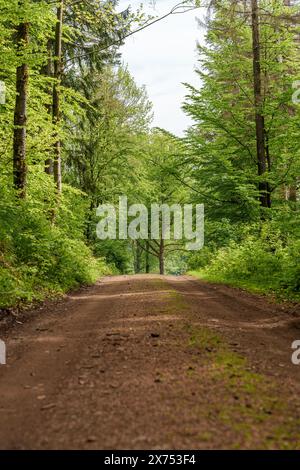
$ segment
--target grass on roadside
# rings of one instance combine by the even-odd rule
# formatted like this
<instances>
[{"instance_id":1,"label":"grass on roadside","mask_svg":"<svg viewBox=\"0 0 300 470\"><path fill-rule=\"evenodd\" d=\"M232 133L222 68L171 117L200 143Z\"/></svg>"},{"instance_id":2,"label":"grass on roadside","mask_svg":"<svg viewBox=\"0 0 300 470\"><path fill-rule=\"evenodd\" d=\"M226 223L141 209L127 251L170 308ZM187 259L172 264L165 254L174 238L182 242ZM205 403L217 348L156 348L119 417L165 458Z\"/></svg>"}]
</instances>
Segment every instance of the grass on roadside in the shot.
<instances>
[{"instance_id":1,"label":"grass on roadside","mask_svg":"<svg viewBox=\"0 0 300 470\"><path fill-rule=\"evenodd\" d=\"M208 394L211 390L210 402L206 412L208 417L217 421L219 427L228 428L235 434L233 448L288 449L300 449L300 416L294 416L289 404L290 398L287 391L274 380L256 372L250 367L245 358L234 352L230 348L220 335L206 328L195 328L188 325L189 341L188 346L200 352L200 360L202 364L200 381L204 381Z\"/></svg>"}]
</instances>

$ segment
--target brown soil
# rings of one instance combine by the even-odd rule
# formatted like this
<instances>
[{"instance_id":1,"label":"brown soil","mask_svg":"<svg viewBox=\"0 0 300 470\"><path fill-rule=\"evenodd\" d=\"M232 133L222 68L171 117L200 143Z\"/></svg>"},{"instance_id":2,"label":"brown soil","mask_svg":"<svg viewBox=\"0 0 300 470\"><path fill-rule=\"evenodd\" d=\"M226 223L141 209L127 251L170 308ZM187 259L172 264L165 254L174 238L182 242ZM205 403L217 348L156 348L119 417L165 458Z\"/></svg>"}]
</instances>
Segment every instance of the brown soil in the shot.
<instances>
[{"instance_id":1,"label":"brown soil","mask_svg":"<svg viewBox=\"0 0 300 470\"><path fill-rule=\"evenodd\" d=\"M82 289L59 302L49 302L42 308L27 313L20 322L9 328L4 324L0 337L7 342L7 365L0 365L0 449L169 449L300 448L300 367L291 363L291 343L300 337L300 320L294 308L294 314L261 298L232 288L204 283L187 276L149 276L109 276L90 288Z\"/></svg>"}]
</instances>

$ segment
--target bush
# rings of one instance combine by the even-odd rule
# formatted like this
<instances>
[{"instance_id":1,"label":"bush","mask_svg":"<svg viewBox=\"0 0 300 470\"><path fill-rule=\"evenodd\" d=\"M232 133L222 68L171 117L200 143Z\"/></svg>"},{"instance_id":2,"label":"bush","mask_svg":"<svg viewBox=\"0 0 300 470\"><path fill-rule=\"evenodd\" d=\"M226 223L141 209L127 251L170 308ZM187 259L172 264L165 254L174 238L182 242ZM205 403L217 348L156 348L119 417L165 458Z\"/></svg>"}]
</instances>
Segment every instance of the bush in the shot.
<instances>
[{"instance_id":1,"label":"bush","mask_svg":"<svg viewBox=\"0 0 300 470\"><path fill-rule=\"evenodd\" d=\"M208 249L193 256L190 262L190 268L200 272L200 276L208 280L226 283L262 292L274 292L287 299L296 300L300 299L300 241L290 236L284 235L271 224L266 224L255 234L249 235L241 242L232 241L226 246L214 251Z\"/></svg>"},{"instance_id":2,"label":"bush","mask_svg":"<svg viewBox=\"0 0 300 470\"><path fill-rule=\"evenodd\" d=\"M103 260L94 258L89 248L85 245L84 241L67 235L62 229L51 225L46 216L27 203L25 207L22 203L14 206L2 204L0 208L1 225L0 230L0 307L6 307L14 305L22 301L30 301L34 299L41 299L52 293L61 293L80 284L86 284L94 282L97 278L107 270Z\"/></svg>"}]
</instances>

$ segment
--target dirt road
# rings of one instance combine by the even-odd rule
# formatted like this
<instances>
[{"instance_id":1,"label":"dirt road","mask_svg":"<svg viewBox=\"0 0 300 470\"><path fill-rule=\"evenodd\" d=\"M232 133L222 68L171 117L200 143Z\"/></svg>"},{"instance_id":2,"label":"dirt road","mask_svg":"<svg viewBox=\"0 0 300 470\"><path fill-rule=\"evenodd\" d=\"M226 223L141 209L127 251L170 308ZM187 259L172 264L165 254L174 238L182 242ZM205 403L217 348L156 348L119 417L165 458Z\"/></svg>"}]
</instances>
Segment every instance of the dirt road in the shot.
<instances>
[{"instance_id":1,"label":"dirt road","mask_svg":"<svg viewBox=\"0 0 300 470\"><path fill-rule=\"evenodd\" d=\"M300 337L300 317L253 295L222 286L209 285L188 277L122 276L105 278L92 287L83 289L58 302L48 302L45 307L26 314L26 320L0 332L0 337L7 342L7 365L0 365L0 449L133 449L300 448L300 367L291 363L291 343Z\"/></svg>"}]
</instances>

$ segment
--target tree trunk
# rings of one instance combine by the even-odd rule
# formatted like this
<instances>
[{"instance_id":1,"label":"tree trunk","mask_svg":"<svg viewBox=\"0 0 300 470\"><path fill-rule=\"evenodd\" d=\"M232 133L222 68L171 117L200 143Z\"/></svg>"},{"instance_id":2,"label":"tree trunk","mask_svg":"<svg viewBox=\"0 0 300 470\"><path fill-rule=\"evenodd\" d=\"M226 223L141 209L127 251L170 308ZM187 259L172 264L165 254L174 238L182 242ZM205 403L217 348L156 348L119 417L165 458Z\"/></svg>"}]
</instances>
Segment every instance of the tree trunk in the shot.
<instances>
[{"instance_id":1,"label":"tree trunk","mask_svg":"<svg viewBox=\"0 0 300 470\"><path fill-rule=\"evenodd\" d=\"M260 177L266 174L267 168L267 164L265 150L265 128L264 117L262 113L263 96L262 95L261 70L260 55L260 38L259 27L258 4L257 0L251 0L252 24L252 35L253 57L253 68L254 90L255 114L256 136L257 161L258 173ZM262 207L270 207L271 205L269 186L266 181L260 181L259 184L260 202Z\"/></svg>"},{"instance_id":2,"label":"tree trunk","mask_svg":"<svg viewBox=\"0 0 300 470\"><path fill-rule=\"evenodd\" d=\"M297 187L293 185L289 187L287 191L287 200L294 202L297 202L298 197L297 196ZM284 0L284 5L290 7L291 5L291 4L290 0ZM297 40L299 40L299 36L297 34Z\"/></svg>"},{"instance_id":3,"label":"tree trunk","mask_svg":"<svg viewBox=\"0 0 300 470\"><path fill-rule=\"evenodd\" d=\"M150 258L149 249L150 249L149 245L149 241L147 239L146 244L145 261L145 270L146 274L149 274L150 270Z\"/></svg>"},{"instance_id":4,"label":"tree trunk","mask_svg":"<svg viewBox=\"0 0 300 470\"><path fill-rule=\"evenodd\" d=\"M86 239L88 242L92 242L93 240L93 230L92 226L93 216L95 214L95 210L97 206L95 201L91 198L89 206L89 208L87 211L85 218L86 219L85 234Z\"/></svg>"},{"instance_id":5,"label":"tree trunk","mask_svg":"<svg viewBox=\"0 0 300 470\"><path fill-rule=\"evenodd\" d=\"M288 200L293 202L297 202L297 188L294 186L290 186L288 190Z\"/></svg>"},{"instance_id":6,"label":"tree trunk","mask_svg":"<svg viewBox=\"0 0 300 470\"><path fill-rule=\"evenodd\" d=\"M26 134L27 112L27 94L29 74L28 71L28 65L24 63L17 67L16 72L16 95L14 115L14 127L13 150L13 168L14 186L17 191L20 198L26 198L26 179L27 175L26 158ZM17 33L17 43L18 49L20 49L27 46L29 41L29 23L23 23L18 26Z\"/></svg>"},{"instance_id":7,"label":"tree trunk","mask_svg":"<svg viewBox=\"0 0 300 470\"><path fill-rule=\"evenodd\" d=\"M160 243L159 260L159 266L160 274L163 275L165 274L164 257L164 241L162 237Z\"/></svg>"},{"instance_id":8,"label":"tree trunk","mask_svg":"<svg viewBox=\"0 0 300 470\"><path fill-rule=\"evenodd\" d=\"M269 139L268 134L264 128L265 138L265 156L266 160L267 170L269 173L271 170L271 161L270 154ZM270 208L271 208L271 195L270 186L268 182L266 183L267 187L267 194L266 192L267 198L267 207Z\"/></svg>"},{"instance_id":9,"label":"tree trunk","mask_svg":"<svg viewBox=\"0 0 300 470\"><path fill-rule=\"evenodd\" d=\"M47 43L48 60L44 67L42 69L41 73L45 76L50 78L53 77L52 60L52 56L53 40L49 39ZM49 175L53 175L53 160L50 155L45 159L45 172ZM47 111L50 116L52 115L52 105L47 103L46 107ZM47 93L51 96L53 96L53 92L52 87L49 83L49 87L47 87Z\"/></svg>"},{"instance_id":10,"label":"tree trunk","mask_svg":"<svg viewBox=\"0 0 300 470\"><path fill-rule=\"evenodd\" d=\"M135 264L134 268L135 270L135 274L139 274L141 271L141 249L138 243L135 241L134 245L135 251L134 249L135 255Z\"/></svg>"},{"instance_id":11,"label":"tree trunk","mask_svg":"<svg viewBox=\"0 0 300 470\"><path fill-rule=\"evenodd\" d=\"M63 15L63 0L61 0L58 8L57 9L57 19L55 35L55 47L54 70L54 77L55 81L53 89L53 124L58 128L60 121L61 117L60 104L60 91L59 89L61 80L62 68L62 37ZM54 146L54 161L53 165L54 179L58 193L61 193L62 188L61 169L61 143L58 132L56 129L55 134L56 140Z\"/></svg>"}]
</instances>

